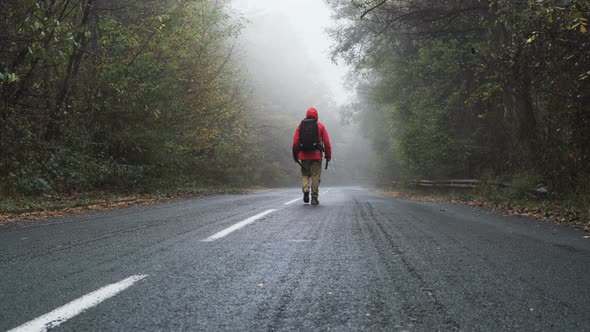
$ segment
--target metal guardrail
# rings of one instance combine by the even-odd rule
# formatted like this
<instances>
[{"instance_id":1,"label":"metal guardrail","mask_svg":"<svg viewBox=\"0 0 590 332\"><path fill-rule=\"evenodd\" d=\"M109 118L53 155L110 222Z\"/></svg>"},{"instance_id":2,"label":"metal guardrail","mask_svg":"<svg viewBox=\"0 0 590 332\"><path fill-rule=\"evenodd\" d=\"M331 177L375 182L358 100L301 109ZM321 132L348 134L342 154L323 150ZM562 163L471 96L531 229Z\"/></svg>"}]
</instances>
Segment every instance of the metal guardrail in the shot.
<instances>
[{"instance_id":1,"label":"metal guardrail","mask_svg":"<svg viewBox=\"0 0 590 332\"><path fill-rule=\"evenodd\" d=\"M477 188L480 184L480 180L468 179L455 179L451 180L442 180L438 181L424 180L413 180L408 183L409 186L422 187L431 187L454 188Z\"/></svg>"}]
</instances>

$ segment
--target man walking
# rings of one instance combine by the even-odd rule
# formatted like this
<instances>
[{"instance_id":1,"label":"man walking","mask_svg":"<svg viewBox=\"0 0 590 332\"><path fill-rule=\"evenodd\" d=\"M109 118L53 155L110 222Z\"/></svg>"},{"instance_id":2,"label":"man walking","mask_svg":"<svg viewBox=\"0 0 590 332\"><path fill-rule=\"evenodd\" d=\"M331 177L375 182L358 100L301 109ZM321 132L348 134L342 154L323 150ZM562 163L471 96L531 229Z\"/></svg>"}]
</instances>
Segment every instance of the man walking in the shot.
<instances>
[{"instance_id":1,"label":"man walking","mask_svg":"<svg viewBox=\"0 0 590 332\"><path fill-rule=\"evenodd\" d=\"M315 108L311 108L306 112L306 117L297 128L295 132L292 149L294 161L300 164L301 168L302 180L303 201L309 204L310 194L310 186L309 181L311 177L311 204L315 205L319 204L318 195L319 197L319 187L321 179L322 161L322 152L325 152L326 163L331 160L331 146L327 130L322 123L318 122L318 113Z\"/></svg>"}]
</instances>

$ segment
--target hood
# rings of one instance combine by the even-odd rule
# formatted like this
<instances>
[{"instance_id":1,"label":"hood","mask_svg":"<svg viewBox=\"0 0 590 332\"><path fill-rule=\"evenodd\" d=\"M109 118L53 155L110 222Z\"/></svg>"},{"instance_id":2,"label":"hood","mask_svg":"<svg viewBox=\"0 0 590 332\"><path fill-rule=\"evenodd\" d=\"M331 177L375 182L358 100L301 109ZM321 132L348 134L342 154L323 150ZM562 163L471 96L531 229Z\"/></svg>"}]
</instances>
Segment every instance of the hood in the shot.
<instances>
[{"instance_id":1,"label":"hood","mask_svg":"<svg viewBox=\"0 0 590 332\"><path fill-rule=\"evenodd\" d=\"M314 119L318 120L318 113L316 109L312 107L308 109L306 114L306 118L316 118Z\"/></svg>"}]
</instances>

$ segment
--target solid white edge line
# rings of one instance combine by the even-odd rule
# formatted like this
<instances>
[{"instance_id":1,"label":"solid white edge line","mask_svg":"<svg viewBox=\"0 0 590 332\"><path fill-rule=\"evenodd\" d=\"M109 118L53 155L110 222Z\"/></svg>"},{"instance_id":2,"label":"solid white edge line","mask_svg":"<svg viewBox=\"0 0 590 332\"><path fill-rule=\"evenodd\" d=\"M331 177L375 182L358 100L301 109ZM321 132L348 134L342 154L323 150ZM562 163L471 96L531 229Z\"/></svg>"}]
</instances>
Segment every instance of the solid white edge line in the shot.
<instances>
[{"instance_id":1,"label":"solid white edge line","mask_svg":"<svg viewBox=\"0 0 590 332\"><path fill-rule=\"evenodd\" d=\"M270 209L251 217L233 225L201 241L206 242L210 242L222 238L235 231L240 229L253 222L263 217L272 212L276 211L276 209Z\"/></svg>"},{"instance_id":2,"label":"solid white edge line","mask_svg":"<svg viewBox=\"0 0 590 332\"><path fill-rule=\"evenodd\" d=\"M46 331L59 325L71 318L99 304L107 299L112 297L124 290L130 287L137 282L148 276L146 275L134 275L116 283L108 285L64 305L48 313L28 322L8 331L9 332L29 332Z\"/></svg>"},{"instance_id":3,"label":"solid white edge line","mask_svg":"<svg viewBox=\"0 0 590 332\"><path fill-rule=\"evenodd\" d=\"M292 200L288 202L284 203L284 205L289 205L301 199L299 198Z\"/></svg>"}]
</instances>

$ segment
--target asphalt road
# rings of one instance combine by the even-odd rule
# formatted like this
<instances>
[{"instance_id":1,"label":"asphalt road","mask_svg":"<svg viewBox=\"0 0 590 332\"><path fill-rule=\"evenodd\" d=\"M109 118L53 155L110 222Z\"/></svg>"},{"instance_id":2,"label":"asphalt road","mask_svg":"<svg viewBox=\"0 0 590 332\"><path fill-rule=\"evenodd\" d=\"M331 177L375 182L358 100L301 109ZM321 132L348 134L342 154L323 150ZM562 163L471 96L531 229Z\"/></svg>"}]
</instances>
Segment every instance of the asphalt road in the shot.
<instances>
[{"instance_id":1,"label":"asphalt road","mask_svg":"<svg viewBox=\"0 0 590 332\"><path fill-rule=\"evenodd\" d=\"M590 243L579 230L520 217L509 217L487 210L457 205L406 201L378 195L362 188L324 187L319 206L304 205L297 190L276 190L247 195L215 196L50 220L44 224L19 224L0 228L0 332L21 326L25 330L35 330L34 325L57 326L55 330L78 331L100 330L307 331L424 331L445 330L590 331Z\"/></svg>"}]
</instances>

